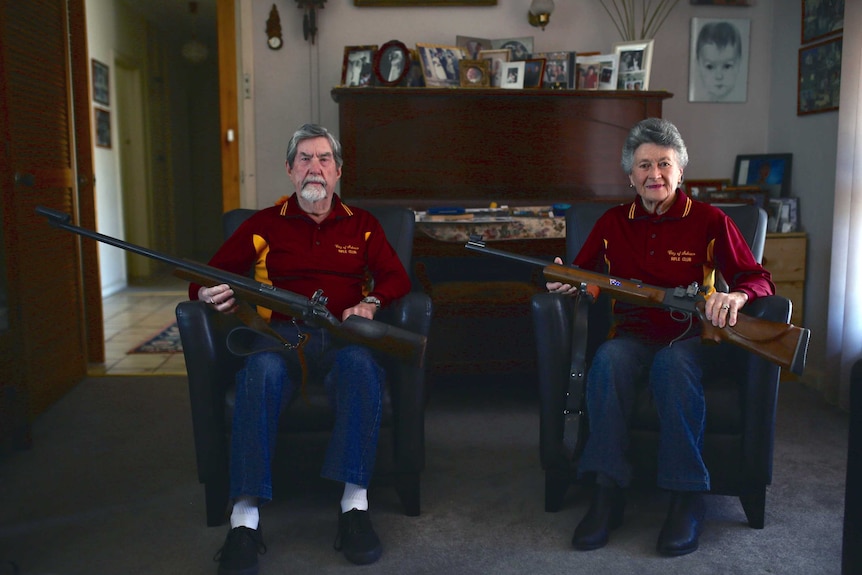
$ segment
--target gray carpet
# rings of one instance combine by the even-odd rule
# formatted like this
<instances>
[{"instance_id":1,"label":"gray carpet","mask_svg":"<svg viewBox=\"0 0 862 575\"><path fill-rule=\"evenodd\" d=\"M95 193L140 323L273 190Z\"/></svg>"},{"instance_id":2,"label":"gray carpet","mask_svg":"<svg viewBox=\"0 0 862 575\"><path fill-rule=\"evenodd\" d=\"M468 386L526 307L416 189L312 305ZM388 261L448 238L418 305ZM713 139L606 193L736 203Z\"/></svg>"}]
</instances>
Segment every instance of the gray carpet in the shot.
<instances>
[{"instance_id":1,"label":"gray carpet","mask_svg":"<svg viewBox=\"0 0 862 575\"><path fill-rule=\"evenodd\" d=\"M565 508L556 514L543 512L543 478L538 459L538 406L532 381L485 379L466 384L449 381L435 384L427 412L427 469L423 476L422 516L404 517L393 490L382 484L372 486L370 497L375 526L384 543L384 555L375 566L353 567L332 549L340 488L304 470L280 470L276 479L276 500L262 510L262 524L269 552L261 557L261 574L379 573L384 574L747 574L839 574L847 436L847 415L823 403L815 393L795 383L785 383L780 392L774 480L768 492L766 526L762 531L749 528L737 499L710 496L707 526L698 553L674 559L658 557L653 549L667 503L664 494L646 488L630 493L625 522L605 549L583 553L570 549L571 532L587 506L582 494L572 488ZM215 574L214 556L227 529L205 527L202 487L196 481L185 379L178 377L104 377L87 379L35 422L33 450L0 455L0 574L13 573L9 561L18 565L22 575Z\"/></svg>"}]
</instances>

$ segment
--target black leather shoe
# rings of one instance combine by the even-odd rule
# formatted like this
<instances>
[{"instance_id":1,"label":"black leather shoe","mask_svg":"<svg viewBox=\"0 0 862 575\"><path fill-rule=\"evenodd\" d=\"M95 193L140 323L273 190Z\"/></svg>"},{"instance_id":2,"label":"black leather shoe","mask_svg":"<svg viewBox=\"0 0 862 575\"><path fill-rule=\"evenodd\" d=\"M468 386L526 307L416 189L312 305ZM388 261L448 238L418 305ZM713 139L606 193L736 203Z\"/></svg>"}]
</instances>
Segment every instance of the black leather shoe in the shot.
<instances>
[{"instance_id":1,"label":"black leather shoe","mask_svg":"<svg viewBox=\"0 0 862 575\"><path fill-rule=\"evenodd\" d=\"M660 533L657 544L657 549L660 554L667 556L680 556L694 552L698 547L698 539L702 531L705 512L705 502L702 492L673 492L668 514Z\"/></svg>"},{"instance_id":2,"label":"black leather shoe","mask_svg":"<svg viewBox=\"0 0 862 575\"><path fill-rule=\"evenodd\" d=\"M572 540L572 544L575 549L585 551L597 549L605 546L608 541L610 531L619 527L622 523L625 501L623 490L618 486L611 487L598 485L594 493L587 513L575 529Z\"/></svg>"},{"instance_id":3,"label":"black leather shoe","mask_svg":"<svg viewBox=\"0 0 862 575\"><path fill-rule=\"evenodd\" d=\"M342 551L345 557L351 562L358 565L363 565L373 563L379 559L382 553L382 545L371 524L369 512L355 509L339 515L339 524L338 533L333 546L337 551Z\"/></svg>"}]
</instances>

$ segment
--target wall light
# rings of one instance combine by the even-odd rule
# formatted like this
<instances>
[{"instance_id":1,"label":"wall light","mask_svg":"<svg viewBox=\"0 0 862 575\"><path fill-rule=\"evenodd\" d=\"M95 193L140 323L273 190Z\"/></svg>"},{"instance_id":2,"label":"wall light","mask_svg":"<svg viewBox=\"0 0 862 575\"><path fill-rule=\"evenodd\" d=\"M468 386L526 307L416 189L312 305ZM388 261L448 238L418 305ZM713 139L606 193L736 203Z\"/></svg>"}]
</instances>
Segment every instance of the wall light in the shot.
<instances>
[{"instance_id":1,"label":"wall light","mask_svg":"<svg viewBox=\"0 0 862 575\"><path fill-rule=\"evenodd\" d=\"M549 22L550 16L555 8L554 0L532 0L528 15L529 22L532 26L541 27L543 31L545 27Z\"/></svg>"}]
</instances>

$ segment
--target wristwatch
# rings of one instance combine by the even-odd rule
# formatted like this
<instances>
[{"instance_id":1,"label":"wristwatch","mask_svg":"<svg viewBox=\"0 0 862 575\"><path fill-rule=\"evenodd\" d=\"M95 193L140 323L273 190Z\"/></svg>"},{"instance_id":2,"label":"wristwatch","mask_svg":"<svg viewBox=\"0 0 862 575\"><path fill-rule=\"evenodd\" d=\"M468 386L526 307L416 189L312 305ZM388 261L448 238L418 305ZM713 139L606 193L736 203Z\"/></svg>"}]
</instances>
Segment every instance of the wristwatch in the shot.
<instances>
[{"instance_id":1,"label":"wristwatch","mask_svg":"<svg viewBox=\"0 0 862 575\"><path fill-rule=\"evenodd\" d=\"M374 304L378 310L381 306L381 302L377 297L373 296L366 296L360 301L363 303L369 303Z\"/></svg>"}]
</instances>

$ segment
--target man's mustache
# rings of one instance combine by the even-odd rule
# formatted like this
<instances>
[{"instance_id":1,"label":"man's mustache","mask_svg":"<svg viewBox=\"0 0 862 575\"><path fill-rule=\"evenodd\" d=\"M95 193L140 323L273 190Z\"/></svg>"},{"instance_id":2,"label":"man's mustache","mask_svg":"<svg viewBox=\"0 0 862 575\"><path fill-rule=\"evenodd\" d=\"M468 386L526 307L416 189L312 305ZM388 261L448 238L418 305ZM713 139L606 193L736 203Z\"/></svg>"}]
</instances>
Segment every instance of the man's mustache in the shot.
<instances>
[{"instance_id":1,"label":"man's mustache","mask_svg":"<svg viewBox=\"0 0 862 575\"><path fill-rule=\"evenodd\" d=\"M303 180L302 186L304 187L310 184L326 185L325 179L318 177L310 177Z\"/></svg>"}]
</instances>

